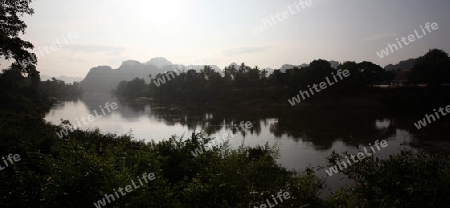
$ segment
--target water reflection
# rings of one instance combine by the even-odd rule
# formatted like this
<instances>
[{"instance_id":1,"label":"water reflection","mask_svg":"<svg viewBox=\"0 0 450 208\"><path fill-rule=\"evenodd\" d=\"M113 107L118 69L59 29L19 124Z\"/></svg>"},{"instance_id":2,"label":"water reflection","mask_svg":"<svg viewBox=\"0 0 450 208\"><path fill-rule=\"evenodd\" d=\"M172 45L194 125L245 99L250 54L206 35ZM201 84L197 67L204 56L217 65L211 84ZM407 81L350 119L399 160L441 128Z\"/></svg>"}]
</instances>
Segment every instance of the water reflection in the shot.
<instances>
[{"instance_id":1,"label":"water reflection","mask_svg":"<svg viewBox=\"0 0 450 208\"><path fill-rule=\"evenodd\" d=\"M153 103L132 103L118 99L107 94L90 94L84 96L81 100L85 105L89 112L97 110L107 102L118 102L119 108L112 113L120 115L120 120L125 126L127 122L142 122L145 126L145 119L168 126L183 126L190 132L203 130L208 134L215 134L230 130L234 134L239 133L244 137L249 134L259 137L263 128L267 128L273 137L278 138L291 139L296 142L308 142L317 150L329 150L336 141L342 141L345 145L350 146L369 143L373 141L389 138L395 135L398 129L408 130L407 125L398 125L402 122L376 109L347 109L341 108L319 109L310 108L302 110L284 109L253 109L248 107L230 108L224 107L220 108L206 107L189 108L183 109L178 107ZM233 128L242 121L251 121L254 128L246 131ZM54 108L61 108L61 105Z\"/></svg>"},{"instance_id":2,"label":"water reflection","mask_svg":"<svg viewBox=\"0 0 450 208\"><path fill-rule=\"evenodd\" d=\"M98 128L104 133L131 134L138 140L152 140L159 141L167 139L173 135L183 135L187 137L193 132L203 131L215 137L230 134L237 135L230 139L232 149L242 144L246 146L264 145L266 142L270 145L277 144L280 150L280 157L277 161L284 167L300 171L309 166L315 167L326 166L327 162L326 158L332 151L341 152L347 151L357 153L358 147L367 146L377 140L387 140L389 146L378 153L378 157L385 158L408 146L404 144L412 140L427 140L433 135L449 136L442 126L448 124L435 122L433 127L422 131L429 134L415 134L413 122L417 121L416 117L385 112L377 109L359 108L331 108L327 109L311 108L297 110L282 108L274 108L256 109L252 107L210 107L202 106L183 108L168 104L137 102L130 102L118 99L107 94L88 94L78 101L70 101L58 103L46 116L46 120L55 124L59 124L61 118L73 121L77 118L91 114L94 110L98 110L107 102L117 102L119 107L110 113L81 128L86 129ZM326 177L324 170L318 170L317 175L327 178L327 183L333 190L346 182L340 180L340 176ZM241 121L252 123L253 127L249 129L237 128Z\"/></svg>"}]
</instances>

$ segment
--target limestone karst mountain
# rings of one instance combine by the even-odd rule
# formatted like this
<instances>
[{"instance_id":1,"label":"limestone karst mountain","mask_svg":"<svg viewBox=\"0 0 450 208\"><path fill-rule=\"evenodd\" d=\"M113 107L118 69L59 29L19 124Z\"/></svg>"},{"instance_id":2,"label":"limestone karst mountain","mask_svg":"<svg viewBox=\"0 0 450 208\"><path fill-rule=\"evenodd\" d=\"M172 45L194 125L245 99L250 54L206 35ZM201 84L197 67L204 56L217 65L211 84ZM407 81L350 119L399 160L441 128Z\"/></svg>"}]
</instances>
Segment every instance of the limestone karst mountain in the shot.
<instances>
[{"instance_id":1,"label":"limestone karst mountain","mask_svg":"<svg viewBox=\"0 0 450 208\"><path fill-rule=\"evenodd\" d=\"M84 92L109 92L117 86L120 81L129 81L137 77L142 78L148 83L150 82L149 74L153 77L160 73L171 71L177 72L186 71L189 69L194 69L199 72L203 67L203 65L190 65L186 66L182 65L174 64L165 58L161 57L155 57L144 63L134 60L128 60L123 62L119 68L114 69L109 66L98 66L90 69L90 70L86 76L81 82ZM220 71L222 70L218 67L214 65L210 66L215 70Z\"/></svg>"}]
</instances>

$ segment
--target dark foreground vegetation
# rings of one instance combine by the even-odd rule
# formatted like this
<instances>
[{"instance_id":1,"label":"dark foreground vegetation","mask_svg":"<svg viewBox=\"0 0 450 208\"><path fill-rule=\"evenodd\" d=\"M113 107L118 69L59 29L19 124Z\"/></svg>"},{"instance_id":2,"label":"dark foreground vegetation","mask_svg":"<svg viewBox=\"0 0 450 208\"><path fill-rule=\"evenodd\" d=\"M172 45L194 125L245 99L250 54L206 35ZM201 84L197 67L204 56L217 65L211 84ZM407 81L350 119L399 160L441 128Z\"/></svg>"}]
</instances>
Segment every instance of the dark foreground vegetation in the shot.
<instances>
[{"instance_id":1,"label":"dark foreground vegetation","mask_svg":"<svg viewBox=\"0 0 450 208\"><path fill-rule=\"evenodd\" d=\"M437 155L427 155L420 153L403 152L386 160L368 158L349 167L344 173L356 182L324 199L318 197L325 187L323 180L317 177L311 168L299 174L287 170L276 163L277 152L275 148L266 146L231 149L225 145L216 147L194 157L192 151L210 140L202 134L194 134L183 140L175 136L159 143L147 143L135 140L129 135L118 136L91 131L76 130L61 140L54 133L64 126L55 126L44 122L40 116L32 113L26 114L1 111L0 132L1 137L0 150L3 156L11 153L20 155L21 160L1 171L0 176L2 185L0 207L91 207L106 194L111 194L120 187L124 187L144 173L155 173L156 179L106 206L111 207L250 207L257 206L281 191L290 193L291 198L278 205L280 207L340 207L448 207L448 197L450 193L450 171L447 158ZM333 155L334 161L342 159L343 155Z\"/></svg>"}]
</instances>

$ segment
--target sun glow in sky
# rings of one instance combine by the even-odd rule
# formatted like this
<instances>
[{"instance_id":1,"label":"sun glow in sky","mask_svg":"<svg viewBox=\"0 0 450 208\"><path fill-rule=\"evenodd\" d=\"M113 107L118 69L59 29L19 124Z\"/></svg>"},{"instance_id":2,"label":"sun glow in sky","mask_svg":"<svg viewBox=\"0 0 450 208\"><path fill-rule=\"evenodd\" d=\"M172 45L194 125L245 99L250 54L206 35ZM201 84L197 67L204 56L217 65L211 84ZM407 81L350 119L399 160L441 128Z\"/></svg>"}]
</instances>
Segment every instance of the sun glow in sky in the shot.
<instances>
[{"instance_id":1,"label":"sun glow in sky","mask_svg":"<svg viewBox=\"0 0 450 208\"><path fill-rule=\"evenodd\" d=\"M120 0L84 0L70 1L38 0L31 4L36 14L24 18L28 26L24 39L32 42L35 46L34 52L62 40L71 32L79 32L79 37L68 44L46 54L38 60L38 69L43 75L58 76L62 75L84 77L90 68L101 65L107 65L117 69L123 61L130 60L147 61L154 57L164 57L176 64L202 64L217 65L222 68L233 62L239 63L243 62L251 66L279 68L284 64L303 64L319 58L340 61L370 61L382 66L422 55L432 48L438 48L450 53L450 41L449 16L450 1L446 0L423 1L419 0L380 0L376 1L348 0L339 1L323 0L311 0L311 5L300 9L294 14L289 9L301 4L299 0L249 0L245 1L231 0L171 0L167 1L145 0L124 1ZM427 22L435 22L439 24L439 29L384 58L379 58L376 53L385 48L390 43L396 43L395 39L410 35ZM289 10L289 15L271 22L272 25L265 27L271 19ZM259 33L254 33L256 27L264 28ZM8 66L2 63L4 69Z\"/></svg>"}]
</instances>

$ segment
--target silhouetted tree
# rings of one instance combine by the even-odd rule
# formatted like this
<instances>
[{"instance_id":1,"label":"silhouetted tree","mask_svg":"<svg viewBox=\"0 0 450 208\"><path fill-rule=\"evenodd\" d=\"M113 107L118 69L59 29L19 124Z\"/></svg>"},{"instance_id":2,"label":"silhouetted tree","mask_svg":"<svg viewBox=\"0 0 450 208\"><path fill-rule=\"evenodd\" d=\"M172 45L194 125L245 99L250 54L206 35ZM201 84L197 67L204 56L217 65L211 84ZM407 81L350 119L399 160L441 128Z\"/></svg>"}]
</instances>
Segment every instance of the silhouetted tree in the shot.
<instances>
[{"instance_id":1,"label":"silhouetted tree","mask_svg":"<svg viewBox=\"0 0 450 208\"><path fill-rule=\"evenodd\" d=\"M27 41L22 40L19 36L22 32L23 35L27 26L21 18L25 14L31 15L35 12L30 6L31 0L9 0L1 2L0 6L0 57L3 56L7 60L13 58L15 61L13 65L21 70L21 72L26 73L30 76L38 77L39 73L36 69L37 58L35 54L28 51L28 49L33 49L34 47L32 43Z\"/></svg>"},{"instance_id":2,"label":"silhouetted tree","mask_svg":"<svg viewBox=\"0 0 450 208\"><path fill-rule=\"evenodd\" d=\"M450 65L450 59L447 53L441 50L437 49L433 49L424 55L418 58L415 63L409 75L410 81L417 84L423 83L427 84L431 86L437 86L441 84L450 82L450 71L448 68Z\"/></svg>"},{"instance_id":3,"label":"silhouetted tree","mask_svg":"<svg viewBox=\"0 0 450 208\"><path fill-rule=\"evenodd\" d=\"M53 77L51 80L43 81L40 85L40 87L41 91L49 96L59 98L65 99L66 98L74 98L79 97L82 93L82 89L79 83L78 82L74 82L73 84L66 83Z\"/></svg>"},{"instance_id":4,"label":"silhouetted tree","mask_svg":"<svg viewBox=\"0 0 450 208\"><path fill-rule=\"evenodd\" d=\"M384 70L382 67L371 62L364 61L364 62L359 63L358 66L361 71L362 78L364 83L369 86L377 84L382 84L382 80L384 76Z\"/></svg>"}]
</instances>

